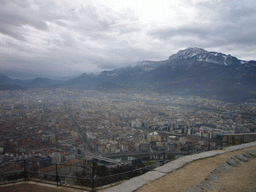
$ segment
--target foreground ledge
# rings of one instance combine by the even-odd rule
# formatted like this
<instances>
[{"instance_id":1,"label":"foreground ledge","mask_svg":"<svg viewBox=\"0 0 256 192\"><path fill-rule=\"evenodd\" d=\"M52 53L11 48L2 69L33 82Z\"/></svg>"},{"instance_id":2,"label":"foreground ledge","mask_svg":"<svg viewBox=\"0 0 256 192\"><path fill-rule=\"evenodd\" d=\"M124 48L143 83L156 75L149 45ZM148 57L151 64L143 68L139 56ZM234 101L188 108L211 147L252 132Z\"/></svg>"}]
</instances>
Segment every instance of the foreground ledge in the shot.
<instances>
[{"instance_id":1,"label":"foreground ledge","mask_svg":"<svg viewBox=\"0 0 256 192\"><path fill-rule=\"evenodd\" d=\"M156 168L152 171L146 173L140 176L136 177L133 178L121 184L111 188L104 190L104 192L115 192L119 191L130 192L134 191L138 189L149 182L149 181L153 181L158 179L176 170L181 168L185 165L189 163L194 161L211 157L225 153L226 153L255 146L256 146L256 142L250 142L252 143L240 144L242 145L233 146L225 148L222 150L217 150L205 152L197 154L190 155L184 156L176 160L170 162L162 166Z\"/></svg>"}]
</instances>

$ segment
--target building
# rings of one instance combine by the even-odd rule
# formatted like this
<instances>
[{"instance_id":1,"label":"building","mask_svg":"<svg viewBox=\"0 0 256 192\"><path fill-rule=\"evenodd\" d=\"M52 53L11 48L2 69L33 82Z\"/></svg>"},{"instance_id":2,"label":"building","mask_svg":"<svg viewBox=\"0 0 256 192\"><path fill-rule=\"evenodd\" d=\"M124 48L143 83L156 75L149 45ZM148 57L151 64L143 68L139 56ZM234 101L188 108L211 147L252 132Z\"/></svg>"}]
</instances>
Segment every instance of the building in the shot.
<instances>
[{"instance_id":1,"label":"building","mask_svg":"<svg viewBox=\"0 0 256 192\"><path fill-rule=\"evenodd\" d=\"M58 153L55 152L51 154L52 160L52 164L57 164L61 162L61 155L62 154Z\"/></svg>"},{"instance_id":2,"label":"building","mask_svg":"<svg viewBox=\"0 0 256 192\"><path fill-rule=\"evenodd\" d=\"M150 144L148 143L140 143L139 147L140 151L145 152L149 151L150 149Z\"/></svg>"},{"instance_id":3,"label":"building","mask_svg":"<svg viewBox=\"0 0 256 192\"><path fill-rule=\"evenodd\" d=\"M127 144L122 144L122 151L124 152L128 152L128 148L129 149Z\"/></svg>"},{"instance_id":4,"label":"building","mask_svg":"<svg viewBox=\"0 0 256 192\"><path fill-rule=\"evenodd\" d=\"M137 121L132 121L131 123L131 127L140 128L142 127L142 123L140 121L136 120Z\"/></svg>"},{"instance_id":5,"label":"building","mask_svg":"<svg viewBox=\"0 0 256 192\"><path fill-rule=\"evenodd\" d=\"M44 177L44 175L48 174L49 179L53 179L54 181L56 174L56 170L57 168L58 175L61 176L74 175L76 173L83 172L82 161L78 159L74 159L66 162L62 164L57 165L53 165L39 169L39 173L42 173L41 176Z\"/></svg>"},{"instance_id":6,"label":"building","mask_svg":"<svg viewBox=\"0 0 256 192\"><path fill-rule=\"evenodd\" d=\"M162 141L162 137L160 136L158 132L154 131L154 132L149 133L147 137L148 142L153 142L151 141L160 142Z\"/></svg>"},{"instance_id":7,"label":"building","mask_svg":"<svg viewBox=\"0 0 256 192\"><path fill-rule=\"evenodd\" d=\"M54 144L56 143L56 138L54 134L50 134L48 135L42 135L42 142Z\"/></svg>"}]
</instances>

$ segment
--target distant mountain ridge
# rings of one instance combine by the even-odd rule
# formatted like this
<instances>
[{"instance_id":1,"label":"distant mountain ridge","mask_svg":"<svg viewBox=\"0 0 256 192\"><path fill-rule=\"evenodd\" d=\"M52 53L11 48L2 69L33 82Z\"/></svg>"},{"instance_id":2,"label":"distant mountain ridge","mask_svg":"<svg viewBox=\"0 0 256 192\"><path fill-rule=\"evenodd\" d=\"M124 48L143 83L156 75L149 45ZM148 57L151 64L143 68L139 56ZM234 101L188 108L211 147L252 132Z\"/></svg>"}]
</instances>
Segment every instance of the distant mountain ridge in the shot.
<instances>
[{"instance_id":1,"label":"distant mountain ridge","mask_svg":"<svg viewBox=\"0 0 256 192\"><path fill-rule=\"evenodd\" d=\"M120 68L114 70L101 72L98 76L91 76L92 81L91 82L87 75L84 79L81 76L79 82L83 82L83 87L91 88L98 85L103 82L114 83L116 88L118 85L124 89L139 91L154 91L162 93L171 93L185 95L197 95L208 98L232 101L241 101L252 98L256 98L255 92L256 86L256 62L240 60L233 56L215 52L209 52L200 48L188 48L170 56L169 59L162 61L143 61L131 66ZM79 84L75 81L73 81L74 86ZM103 91L107 89L101 86Z\"/></svg>"},{"instance_id":2,"label":"distant mountain ridge","mask_svg":"<svg viewBox=\"0 0 256 192\"><path fill-rule=\"evenodd\" d=\"M256 91L256 61L248 61L240 60L235 57L221 53L215 52L209 52L201 48L194 47L179 51L175 54L171 55L167 60L161 61L141 61L134 65L107 71L103 71L98 75L88 74L84 73L77 77L64 81L56 81L48 79L35 79L31 81L20 81L16 80L13 84L21 85L27 87L64 87L88 89L95 89L105 91L116 91L120 90L153 92L166 93L170 93L182 95L196 95L213 99L217 99L231 101L241 101L256 98L255 89ZM9 82L13 80L7 79L0 76L0 82Z\"/></svg>"},{"instance_id":3,"label":"distant mountain ridge","mask_svg":"<svg viewBox=\"0 0 256 192\"><path fill-rule=\"evenodd\" d=\"M48 78L44 78L38 77L30 80L26 80L12 79L4 75L0 74L0 86L2 87L1 90L8 90L23 89L30 88L45 87L49 87L57 84L64 83L61 81L53 80Z\"/></svg>"}]
</instances>

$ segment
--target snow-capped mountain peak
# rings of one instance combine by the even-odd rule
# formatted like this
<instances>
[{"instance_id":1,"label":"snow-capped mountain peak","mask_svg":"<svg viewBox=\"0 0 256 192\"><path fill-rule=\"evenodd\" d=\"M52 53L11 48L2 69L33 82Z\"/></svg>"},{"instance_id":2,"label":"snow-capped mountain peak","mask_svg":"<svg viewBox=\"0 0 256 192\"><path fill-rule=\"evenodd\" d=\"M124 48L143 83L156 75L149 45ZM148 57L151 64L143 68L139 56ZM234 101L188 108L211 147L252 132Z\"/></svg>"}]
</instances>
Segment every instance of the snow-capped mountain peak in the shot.
<instances>
[{"instance_id":1,"label":"snow-capped mountain peak","mask_svg":"<svg viewBox=\"0 0 256 192\"><path fill-rule=\"evenodd\" d=\"M195 47L191 47L193 48L186 48L188 49L178 51L177 53L170 56L168 60L160 61L150 61L148 60L135 63L133 65L118 69L114 70L109 76L115 76L123 71L129 70L131 74L137 74L154 70L159 67L166 66L171 66L175 68L176 67L183 65L187 65L191 66L195 63L199 64L203 62L205 66L205 64L215 64L227 66L232 66L236 65L237 66L242 64L246 64L246 62L244 61L239 60L235 57L234 57L229 54L227 55L222 53L216 52L209 52L204 49ZM116 74L111 74L114 73Z\"/></svg>"},{"instance_id":2,"label":"snow-capped mountain peak","mask_svg":"<svg viewBox=\"0 0 256 192\"><path fill-rule=\"evenodd\" d=\"M193 58L195 56L200 54L201 55L206 54L207 52L207 51L201 48L197 48L196 47L192 48L186 48L188 49L178 51L177 54L174 54L169 57L170 60L183 59Z\"/></svg>"},{"instance_id":3,"label":"snow-capped mountain peak","mask_svg":"<svg viewBox=\"0 0 256 192\"><path fill-rule=\"evenodd\" d=\"M226 55L221 53L215 52L209 52L201 48L199 48L193 47L195 48L190 48L183 50L181 50L176 54L171 55L169 58L170 61L177 60L177 61L182 60L194 60L203 62L207 62L211 63L220 64L228 66L228 65L241 64L240 60L237 59L237 58L230 55Z\"/></svg>"}]
</instances>

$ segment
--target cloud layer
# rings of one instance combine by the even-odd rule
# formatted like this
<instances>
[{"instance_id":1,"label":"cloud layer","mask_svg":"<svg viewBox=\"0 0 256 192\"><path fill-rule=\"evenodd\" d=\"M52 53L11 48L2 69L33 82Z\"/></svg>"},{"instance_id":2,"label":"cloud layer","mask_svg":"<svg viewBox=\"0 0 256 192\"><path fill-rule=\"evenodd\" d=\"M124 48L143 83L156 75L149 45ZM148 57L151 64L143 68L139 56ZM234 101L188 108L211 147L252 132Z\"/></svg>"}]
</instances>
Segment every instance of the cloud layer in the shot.
<instances>
[{"instance_id":1,"label":"cloud layer","mask_svg":"<svg viewBox=\"0 0 256 192\"><path fill-rule=\"evenodd\" d=\"M189 47L200 47L212 51L219 51L236 56L241 59L255 59L256 33L256 5L255 1L201 0L167 1L162 0L158 1L130 1L124 5L117 5L117 1L102 2L88 1L85 5L84 1L56 1L48 0L44 1L32 0L1 0L0 5L0 69L10 69L35 73L42 76L68 76L88 72L98 73L103 70L108 70L127 65L137 61L146 60L164 60L181 49Z\"/></svg>"}]
</instances>

